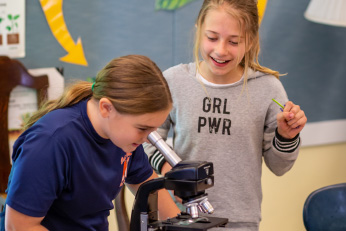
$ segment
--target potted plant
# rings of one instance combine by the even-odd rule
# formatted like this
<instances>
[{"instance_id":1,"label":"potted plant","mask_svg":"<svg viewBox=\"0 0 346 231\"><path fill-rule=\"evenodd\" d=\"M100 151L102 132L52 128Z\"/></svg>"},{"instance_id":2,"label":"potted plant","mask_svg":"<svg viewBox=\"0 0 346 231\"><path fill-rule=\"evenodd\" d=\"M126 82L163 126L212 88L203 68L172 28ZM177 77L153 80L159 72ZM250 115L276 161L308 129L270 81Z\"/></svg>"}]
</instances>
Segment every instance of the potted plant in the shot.
<instances>
[{"instance_id":1,"label":"potted plant","mask_svg":"<svg viewBox=\"0 0 346 231\"><path fill-rule=\"evenodd\" d=\"M10 32L7 35L7 43L10 44L18 44L19 42L19 34L17 30L18 30L18 25L17 20L19 17L19 15L14 15L10 14L9 13L8 18L11 23L11 25L6 27L6 29Z\"/></svg>"}]
</instances>

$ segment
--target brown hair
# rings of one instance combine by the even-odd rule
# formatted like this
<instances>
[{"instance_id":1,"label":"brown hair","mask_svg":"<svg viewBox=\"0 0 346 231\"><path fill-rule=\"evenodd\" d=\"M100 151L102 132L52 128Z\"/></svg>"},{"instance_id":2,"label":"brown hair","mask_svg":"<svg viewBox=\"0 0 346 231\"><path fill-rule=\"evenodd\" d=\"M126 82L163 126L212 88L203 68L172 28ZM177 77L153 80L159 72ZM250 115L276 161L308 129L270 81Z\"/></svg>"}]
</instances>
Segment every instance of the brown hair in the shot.
<instances>
[{"instance_id":1,"label":"brown hair","mask_svg":"<svg viewBox=\"0 0 346 231\"><path fill-rule=\"evenodd\" d=\"M84 81L80 81L66 88L62 96L55 100L47 101L26 123L24 129L26 129L33 125L36 121L44 115L53 110L70 106L79 102L84 99L91 97L98 100L102 98L106 98L110 100L117 111L124 114L128 114L137 115L165 110L171 107L172 100L168 85L160 70L155 63L146 56L138 55L130 55L116 58L111 61L102 69L98 72L92 91L92 83Z\"/></svg>"},{"instance_id":2,"label":"brown hair","mask_svg":"<svg viewBox=\"0 0 346 231\"><path fill-rule=\"evenodd\" d=\"M270 69L265 67L261 66L258 61L258 56L260 51L259 36L259 19L257 5L257 1L253 0L204 0L197 19L196 24L196 28L194 48L194 55L196 64L198 69L200 60L199 58L199 54L202 29L206 16L210 10L217 9L227 6L227 11L230 15L239 20L240 30L245 32L245 48L246 52L243 59L240 64L244 67L245 75L244 73L245 79L244 77L245 84L247 80L247 71L248 67L249 67L256 71L259 71L276 76L278 79L280 75L279 72Z\"/></svg>"}]
</instances>

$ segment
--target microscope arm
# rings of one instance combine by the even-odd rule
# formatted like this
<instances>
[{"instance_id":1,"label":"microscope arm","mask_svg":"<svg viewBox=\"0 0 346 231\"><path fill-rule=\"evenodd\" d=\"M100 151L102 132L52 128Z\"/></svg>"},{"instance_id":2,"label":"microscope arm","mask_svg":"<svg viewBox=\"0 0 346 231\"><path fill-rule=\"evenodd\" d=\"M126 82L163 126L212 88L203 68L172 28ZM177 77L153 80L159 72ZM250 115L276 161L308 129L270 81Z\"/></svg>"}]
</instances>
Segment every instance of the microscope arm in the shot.
<instances>
[{"instance_id":1,"label":"microscope arm","mask_svg":"<svg viewBox=\"0 0 346 231\"><path fill-rule=\"evenodd\" d=\"M139 188L136 195L135 199L131 216L130 231L133 231L146 230L148 223L148 201L150 197L150 195L160 189L164 188L165 179L163 177L159 178L153 179L142 184ZM144 226L141 228L142 224Z\"/></svg>"}]
</instances>

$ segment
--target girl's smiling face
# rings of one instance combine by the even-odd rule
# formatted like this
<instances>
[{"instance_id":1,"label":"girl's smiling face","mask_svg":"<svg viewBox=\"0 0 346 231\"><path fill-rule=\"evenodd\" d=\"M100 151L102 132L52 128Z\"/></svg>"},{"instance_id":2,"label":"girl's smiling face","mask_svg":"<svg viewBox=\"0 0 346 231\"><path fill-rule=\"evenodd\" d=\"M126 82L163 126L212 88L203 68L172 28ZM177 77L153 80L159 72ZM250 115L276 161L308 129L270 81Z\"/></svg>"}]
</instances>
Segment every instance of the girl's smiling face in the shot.
<instances>
[{"instance_id":1,"label":"girl's smiling face","mask_svg":"<svg viewBox=\"0 0 346 231\"><path fill-rule=\"evenodd\" d=\"M224 6L217 9L213 9L208 12L203 23L201 33L200 52L203 59L201 66L201 73L208 81L219 84L224 84L236 82L242 77L243 72L243 68L239 65L245 54L245 44L243 34L244 34L240 29L239 21L229 14L225 9L228 6Z\"/></svg>"}]
</instances>

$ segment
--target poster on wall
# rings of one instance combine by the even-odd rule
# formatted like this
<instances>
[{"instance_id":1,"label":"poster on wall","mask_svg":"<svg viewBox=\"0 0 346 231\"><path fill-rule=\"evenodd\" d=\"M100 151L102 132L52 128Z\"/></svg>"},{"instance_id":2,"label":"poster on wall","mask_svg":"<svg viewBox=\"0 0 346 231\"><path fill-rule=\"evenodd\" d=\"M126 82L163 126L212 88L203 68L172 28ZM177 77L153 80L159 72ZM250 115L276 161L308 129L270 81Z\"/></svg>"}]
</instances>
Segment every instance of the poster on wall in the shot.
<instances>
[{"instance_id":1,"label":"poster on wall","mask_svg":"<svg viewBox=\"0 0 346 231\"><path fill-rule=\"evenodd\" d=\"M23 131L23 125L24 121L28 119L38 109L37 92L35 89L28 88L23 86L16 86L11 92L9 100L8 113L9 144L10 156L11 154L13 145L16 140ZM29 69L28 71L32 76L36 76L47 75L48 77L49 86L47 90L48 100L52 100L56 99L62 95L64 88L64 78L56 68L51 67L49 68L43 68Z\"/></svg>"},{"instance_id":2,"label":"poster on wall","mask_svg":"<svg viewBox=\"0 0 346 231\"><path fill-rule=\"evenodd\" d=\"M12 58L21 58L25 57L25 0L0 0L0 55L4 55L8 56Z\"/></svg>"}]
</instances>

